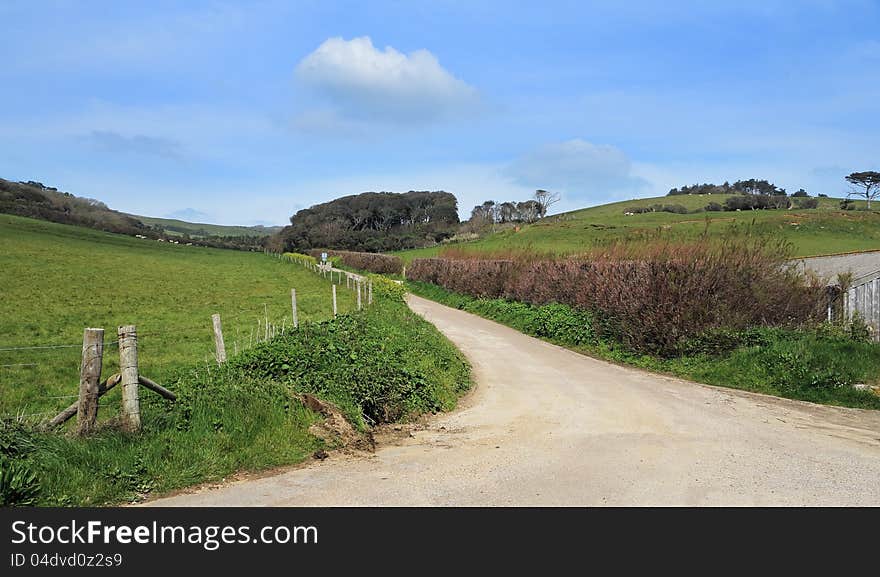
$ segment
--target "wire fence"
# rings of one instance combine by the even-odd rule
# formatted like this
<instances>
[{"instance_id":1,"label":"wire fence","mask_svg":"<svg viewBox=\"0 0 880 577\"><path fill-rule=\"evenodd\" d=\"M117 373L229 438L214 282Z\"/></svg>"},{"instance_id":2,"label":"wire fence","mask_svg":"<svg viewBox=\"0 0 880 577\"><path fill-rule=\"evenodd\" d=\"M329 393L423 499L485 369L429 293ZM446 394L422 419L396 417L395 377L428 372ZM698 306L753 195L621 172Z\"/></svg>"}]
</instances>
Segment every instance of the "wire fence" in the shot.
<instances>
[{"instance_id":1,"label":"wire fence","mask_svg":"<svg viewBox=\"0 0 880 577\"><path fill-rule=\"evenodd\" d=\"M82 359L83 342L15 343L0 345L0 418L48 420L77 401ZM139 363L145 375L161 379L184 366L204 363L209 370L217 365L211 319L206 317L205 322L169 326L163 329L149 328L137 331ZM240 307L231 317L227 331L226 346L229 353L236 355L294 329L290 311L278 314L279 299L272 297L273 312L269 310L269 302L262 302L262 315L250 308L246 311ZM355 282L347 278L364 278L343 271L316 268L312 272L338 286L350 289L351 299L349 311L354 307ZM122 411L118 398L121 393L118 388L100 399L99 406L111 413ZM119 350L119 339L104 338L104 372L116 372L106 353ZM329 309L330 290L326 296Z\"/></svg>"}]
</instances>

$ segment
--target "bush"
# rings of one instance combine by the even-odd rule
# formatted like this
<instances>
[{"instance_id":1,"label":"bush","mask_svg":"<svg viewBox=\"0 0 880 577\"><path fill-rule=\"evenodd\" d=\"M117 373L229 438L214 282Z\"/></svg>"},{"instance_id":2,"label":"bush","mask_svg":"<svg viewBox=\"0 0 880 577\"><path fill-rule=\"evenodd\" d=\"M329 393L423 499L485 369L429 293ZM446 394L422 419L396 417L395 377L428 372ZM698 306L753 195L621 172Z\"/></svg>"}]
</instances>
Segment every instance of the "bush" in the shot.
<instances>
[{"instance_id":1,"label":"bush","mask_svg":"<svg viewBox=\"0 0 880 577\"><path fill-rule=\"evenodd\" d=\"M374 298L386 298L393 301L403 302L406 292L406 290L402 283L392 280L380 275L375 274L371 274L366 277L372 282Z\"/></svg>"},{"instance_id":2,"label":"bush","mask_svg":"<svg viewBox=\"0 0 880 577\"><path fill-rule=\"evenodd\" d=\"M796 203L797 208L804 209L814 209L818 208L819 204L818 198L799 198Z\"/></svg>"},{"instance_id":3,"label":"bush","mask_svg":"<svg viewBox=\"0 0 880 577\"><path fill-rule=\"evenodd\" d=\"M309 251L309 254L316 258L320 258L321 252L327 252L330 259L339 259L343 266L379 274L401 274L403 267L403 260L396 256L388 255L374 253L316 249Z\"/></svg>"},{"instance_id":4,"label":"bush","mask_svg":"<svg viewBox=\"0 0 880 577\"><path fill-rule=\"evenodd\" d=\"M314 257L306 254L287 252L282 255L292 260L300 262L305 262L311 264L317 264L317 259Z\"/></svg>"},{"instance_id":5,"label":"bush","mask_svg":"<svg viewBox=\"0 0 880 577\"><path fill-rule=\"evenodd\" d=\"M743 194L725 199L724 211L751 210L786 209L791 206L791 201L789 197L782 195Z\"/></svg>"},{"instance_id":6,"label":"bush","mask_svg":"<svg viewBox=\"0 0 880 577\"><path fill-rule=\"evenodd\" d=\"M676 214L688 214L688 209L681 205L675 204L673 205L664 205L661 210L665 212Z\"/></svg>"},{"instance_id":7,"label":"bush","mask_svg":"<svg viewBox=\"0 0 880 577\"><path fill-rule=\"evenodd\" d=\"M487 260L416 259L408 269L409 279L440 285L449 290L480 298L503 298L534 305L557 303L592 313L597 336L614 338L637 351L663 355L673 355L683 343L713 329L740 330L755 326L790 326L814 321L822 317L825 293L820 286L807 283L803 276L785 266L785 247L773 245L765 239L730 238L717 245L704 242L692 244L658 244L642 247L633 252L625 247L614 247L589 259L541 260L526 262Z\"/></svg>"},{"instance_id":8,"label":"bush","mask_svg":"<svg viewBox=\"0 0 880 577\"><path fill-rule=\"evenodd\" d=\"M452 408L457 394L469 388L468 367L456 348L431 325L419 318L402 303L386 302L333 320L304 324L300 328L245 352L227 362L230 370L239 370L257 379L283 383L302 393L310 393L336 403L353 422L363 424L362 419L383 423L407 418L416 414ZM392 291L390 285L374 284L374 291Z\"/></svg>"},{"instance_id":9,"label":"bush","mask_svg":"<svg viewBox=\"0 0 880 577\"><path fill-rule=\"evenodd\" d=\"M720 204L716 202L711 202L706 205L705 210L705 211L710 212L719 212L724 210L724 207Z\"/></svg>"}]
</instances>

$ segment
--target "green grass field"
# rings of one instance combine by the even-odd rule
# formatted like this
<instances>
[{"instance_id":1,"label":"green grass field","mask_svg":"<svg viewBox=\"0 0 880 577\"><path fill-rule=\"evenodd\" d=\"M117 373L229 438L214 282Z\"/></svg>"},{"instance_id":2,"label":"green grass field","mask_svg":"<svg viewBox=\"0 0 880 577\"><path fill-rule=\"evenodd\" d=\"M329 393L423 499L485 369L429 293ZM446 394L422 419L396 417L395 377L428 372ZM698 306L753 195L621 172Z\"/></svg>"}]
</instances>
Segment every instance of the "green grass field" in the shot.
<instances>
[{"instance_id":1,"label":"green grass field","mask_svg":"<svg viewBox=\"0 0 880 577\"><path fill-rule=\"evenodd\" d=\"M278 226L270 227L262 227L232 226L190 222L172 219L131 215L145 224L162 228L170 235L179 236L186 233L193 238L199 238L207 236L267 236L279 231L282 227Z\"/></svg>"},{"instance_id":2,"label":"green grass field","mask_svg":"<svg viewBox=\"0 0 880 577\"><path fill-rule=\"evenodd\" d=\"M722 235L733 226L748 227L760 233L776 232L792 243L794 256L808 256L865 250L880 249L880 211L839 210L840 199L821 198L818 209L763 210L735 212L706 212L690 214L659 212L629 215L624 214L633 208L658 204L679 204L690 210L703 209L710 201L722 204L730 195L681 196L650 198L618 202L551 216L533 224L520 226L519 230L509 226L475 241L450 245L467 251L486 252L514 249L527 249L560 255L576 254L604 242L656 235L676 239L693 239L708 229L710 235ZM407 263L416 258L436 256L444 247L437 247L397 252ZM855 202L856 208L864 208L864 202Z\"/></svg>"},{"instance_id":3,"label":"green grass field","mask_svg":"<svg viewBox=\"0 0 880 577\"><path fill-rule=\"evenodd\" d=\"M297 288L299 320L318 320L332 315L330 283L298 266L262 254L175 245L0 214L0 349L36 346L55 346L60 348L0 350L0 414L25 414L37 421L71 404L77 394L83 327L104 327L106 341L115 341L119 325L134 324L138 329L141 373L159 382L179 368L197 363L211 365L213 352L211 314L220 312L228 354L248 347L265 336L265 318L280 329L291 325L290 288ZM118 371L118 353L113 343L104 348L104 377ZM340 313L355 307L354 297L343 286L337 291ZM111 413L118 407L118 391L112 391L102 401Z\"/></svg>"}]
</instances>

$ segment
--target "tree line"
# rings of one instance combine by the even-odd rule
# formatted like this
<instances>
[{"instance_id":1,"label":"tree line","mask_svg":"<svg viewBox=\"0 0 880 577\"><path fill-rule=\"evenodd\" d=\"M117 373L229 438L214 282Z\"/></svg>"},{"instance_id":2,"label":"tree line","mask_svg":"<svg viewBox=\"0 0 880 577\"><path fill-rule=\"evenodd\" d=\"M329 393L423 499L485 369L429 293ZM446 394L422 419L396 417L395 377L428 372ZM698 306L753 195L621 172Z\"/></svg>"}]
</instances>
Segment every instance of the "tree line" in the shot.
<instances>
[{"instance_id":1,"label":"tree line","mask_svg":"<svg viewBox=\"0 0 880 577\"><path fill-rule=\"evenodd\" d=\"M538 188L531 199L524 201L508 201L497 203L493 200L487 200L472 209L469 221L472 227L478 227L485 224L524 223L532 223L545 216L550 208L560 200L560 193L552 192Z\"/></svg>"}]
</instances>

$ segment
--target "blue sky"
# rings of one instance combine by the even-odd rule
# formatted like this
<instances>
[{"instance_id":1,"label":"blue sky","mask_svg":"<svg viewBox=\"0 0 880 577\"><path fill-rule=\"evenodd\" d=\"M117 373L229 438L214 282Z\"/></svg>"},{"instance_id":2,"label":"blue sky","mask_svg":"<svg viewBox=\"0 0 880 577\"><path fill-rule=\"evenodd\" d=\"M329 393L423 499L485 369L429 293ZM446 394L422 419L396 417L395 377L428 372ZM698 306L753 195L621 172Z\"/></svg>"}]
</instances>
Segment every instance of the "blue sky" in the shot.
<instances>
[{"instance_id":1,"label":"blue sky","mask_svg":"<svg viewBox=\"0 0 880 577\"><path fill-rule=\"evenodd\" d=\"M135 213L232 224L283 224L295 210L339 196L370 190L448 190L458 196L463 216L481 200L524 200L538 187L562 192L558 211L621 199L665 194L669 187L698 182L764 177L788 189L839 195L847 190L842 176L854 170L880 170L880 1L600 2L163 2L49 2L0 0L0 178L34 180Z\"/></svg>"}]
</instances>

